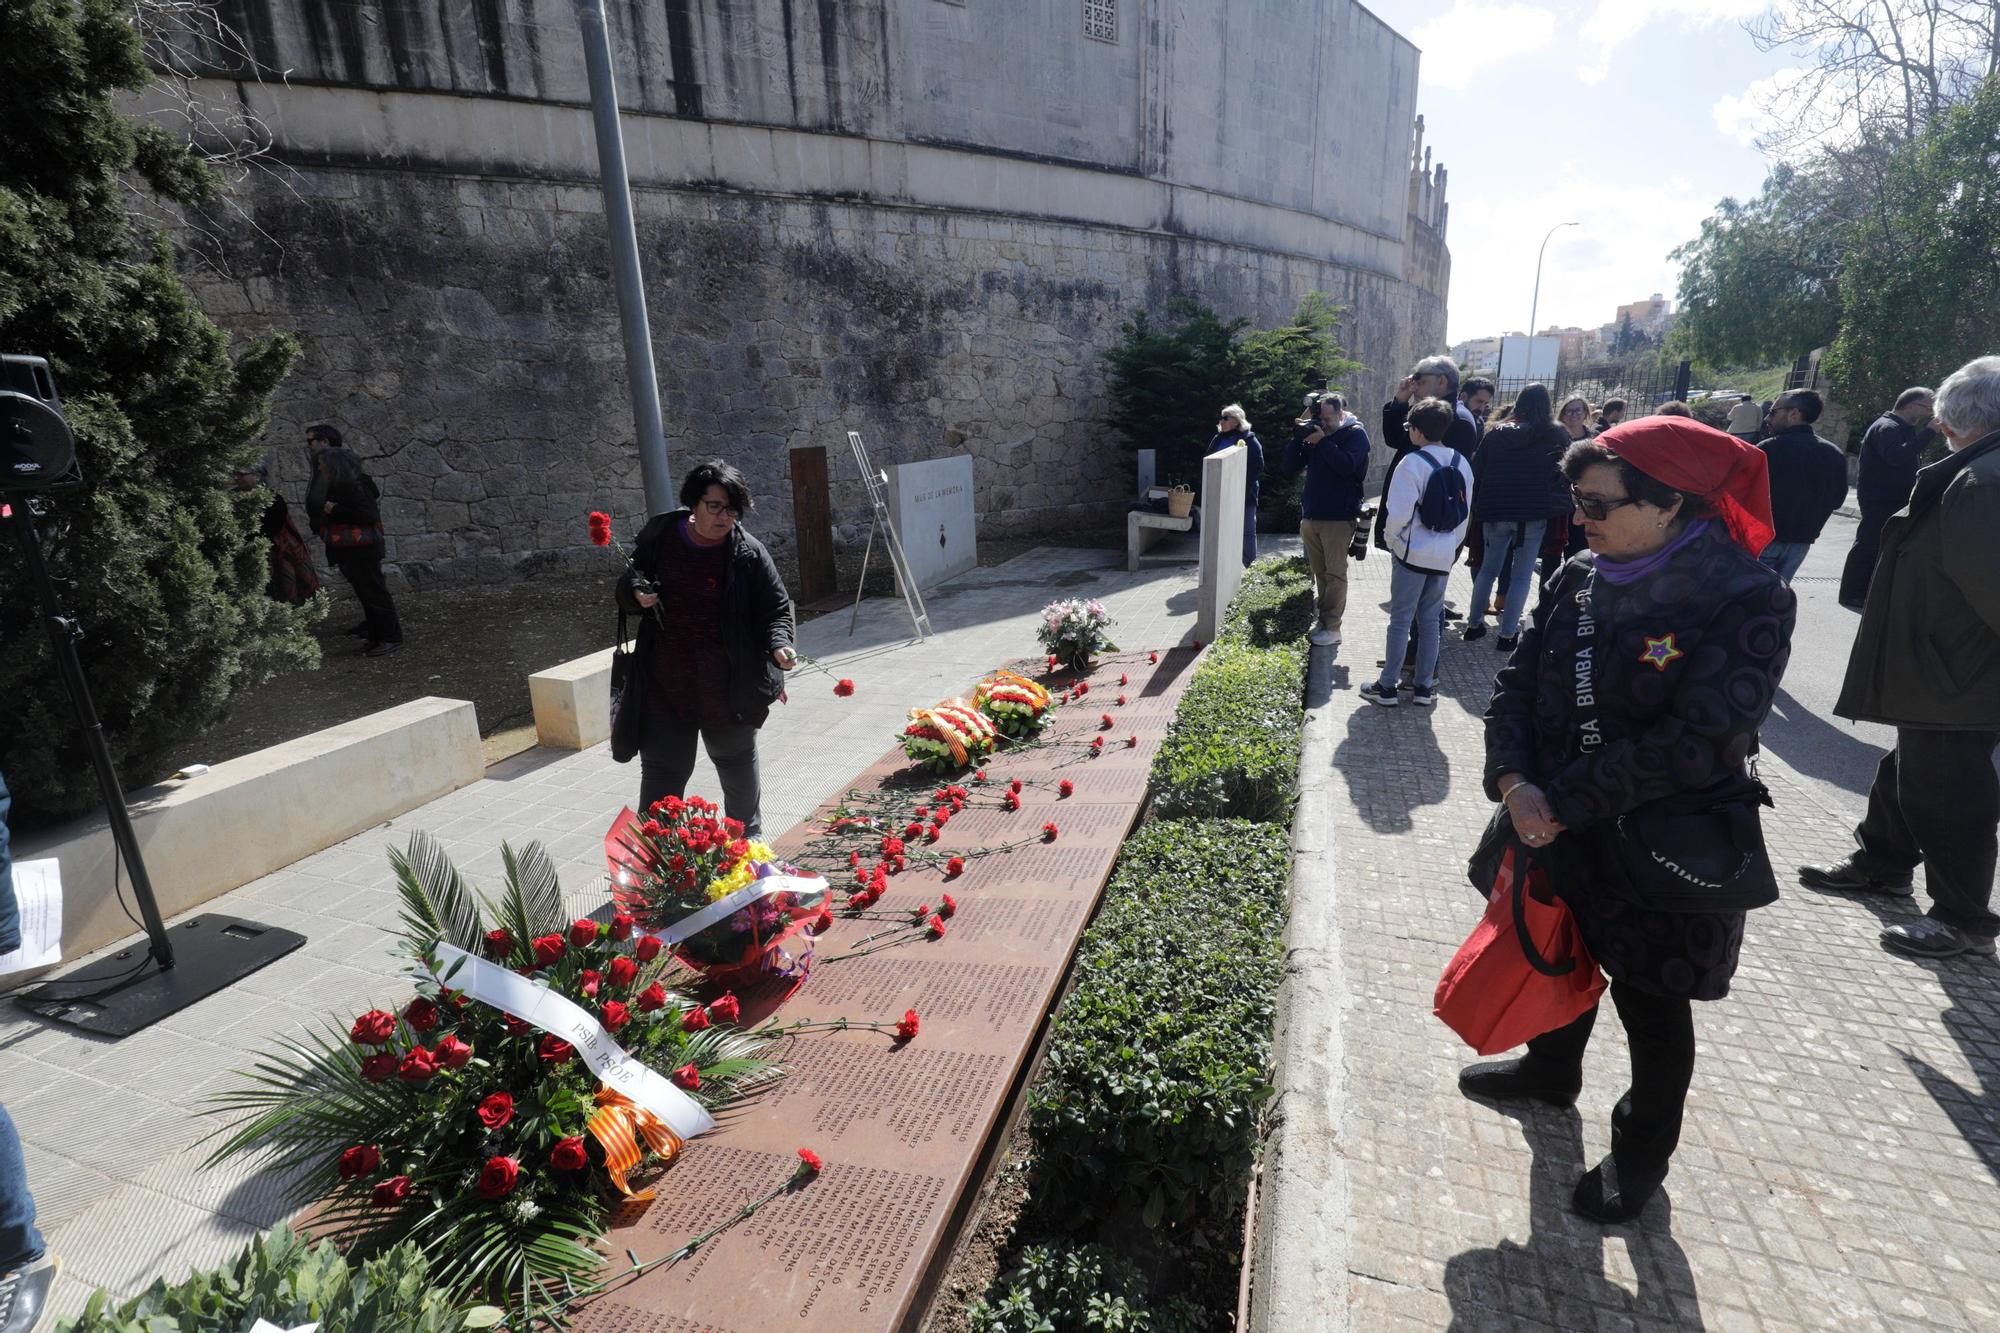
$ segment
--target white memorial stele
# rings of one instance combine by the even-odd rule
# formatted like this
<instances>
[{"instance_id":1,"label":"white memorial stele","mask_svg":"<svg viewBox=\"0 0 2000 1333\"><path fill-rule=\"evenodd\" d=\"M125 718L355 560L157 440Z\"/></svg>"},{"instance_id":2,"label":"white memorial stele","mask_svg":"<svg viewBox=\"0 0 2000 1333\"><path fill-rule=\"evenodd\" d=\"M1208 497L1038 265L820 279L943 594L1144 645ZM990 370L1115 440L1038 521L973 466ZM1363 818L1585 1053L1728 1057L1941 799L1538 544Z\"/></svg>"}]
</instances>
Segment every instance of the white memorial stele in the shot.
<instances>
[{"instance_id":1,"label":"white memorial stele","mask_svg":"<svg viewBox=\"0 0 2000 1333\"><path fill-rule=\"evenodd\" d=\"M929 588L976 567L976 516L973 485L973 461L969 454L889 466L889 501L893 520L918 591Z\"/></svg>"}]
</instances>

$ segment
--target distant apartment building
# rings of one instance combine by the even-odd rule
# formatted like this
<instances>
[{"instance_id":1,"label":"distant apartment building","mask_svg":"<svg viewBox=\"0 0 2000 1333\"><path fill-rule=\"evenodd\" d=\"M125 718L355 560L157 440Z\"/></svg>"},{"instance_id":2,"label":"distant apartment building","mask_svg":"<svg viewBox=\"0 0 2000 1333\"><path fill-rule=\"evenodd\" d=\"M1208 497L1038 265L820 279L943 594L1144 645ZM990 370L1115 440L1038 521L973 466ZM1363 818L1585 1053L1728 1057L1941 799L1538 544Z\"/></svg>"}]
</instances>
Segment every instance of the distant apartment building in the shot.
<instances>
[{"instance_id":1,"label":"distant apartment building","mask_svg":"<svg viewBox=\"0 0 2000 1333\"><path fill-rule=\"evenodd\" d=\"M1491 374L1498 366L1502 338L1497 336L1472 339L1454 345L1448 350L1454 360L1469 373Z\"/></svg>"},{"instance_id":2,"label":"distant apartment building","mask_svg":"<svg viewBox=\"0 0 2000 1333\"><path fill-rule=\"evenodd\" d=\"M1629 319L1633 329L1655 336L1663 334L1671 328L1673 321L1671 303L1659 293L1654 293L1646 300L1619 306L1611 326L1614 337L1617 328Z\"/></svg>"}]
</instances>

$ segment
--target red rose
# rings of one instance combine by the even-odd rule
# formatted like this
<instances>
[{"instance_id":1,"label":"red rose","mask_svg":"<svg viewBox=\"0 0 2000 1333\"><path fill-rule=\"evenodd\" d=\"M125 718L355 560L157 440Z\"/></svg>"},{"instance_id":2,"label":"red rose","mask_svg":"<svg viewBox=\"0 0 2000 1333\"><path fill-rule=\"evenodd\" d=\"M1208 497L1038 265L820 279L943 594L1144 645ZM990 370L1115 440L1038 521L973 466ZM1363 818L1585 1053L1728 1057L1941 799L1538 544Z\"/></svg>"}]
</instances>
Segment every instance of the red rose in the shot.
<instances>
[{"instance_id":1,"label":"red rose","mask_svg":"<svg viewBox=\"0 0 2000 1333\"><path fill-rule=\"evenodd\" d=\"M427 998L419 997L411 1002L404 1011L404 1020L414 1029L421 1032L426 1032L438 1025L439 1015L435 1003Z\"/></svg>"},{"instance_id":2,"label":"red rose","mask_svg":"<svg viewBox=\"0 0 2000 1333\"><path fill-rule=\"evenodd\" d=\"M899 1040L909 1040L914 1038L918 1035L920 1023L919 1014L913 1009L909 1009L895 1026L894 1035Z\"/></svg>"},{"instance_id":3,"label":"red rose","mask_svg":"<svg viewBox=\"0 0 2000 1333\"><path fill-rule=\"evenodd\" d=\"M541 1059L547 1062L558 1065L565 1063L575 1055L575 1049L570 1043L551 1034L543 1035L538 1045L538 1053Z\"/></svg>"},{"instance_id":4,"label":"red rose","mask_svg":"<svg viewBox=\"0 0 2000 1333\"><path fill-rule=\"evenodd\" d=\"M595 546L602 547L610 545L612 540L611 519L609 515L599 511L590 511L587 515L587 530L590 541Z\"/></svg>"},{"instance_id":5,"label":"red rose","mask_svg":"<svg viewBox=\"0 0 2000 1333\"><path fill-rule=\"evenodd\" d=\"M497 1156L489 1159L482 1170L478 1180L477 1189L482 1196L489 1199L498 1199L510 1193L516 1182L519 1172L518 1162L513 1157Z\"/></svg>"},{"instance_id":6,"label":"red rose","mask_svg":"<svg viewBox=\"0 0 2000 1333\"><path fill-rule=\"evenodd\" d=\"M665 993L661 985L655 982L639 995L636 1002L639 1009L644 1012L652 1012L661 1009L666 1003Z\"/></svg>"},{"instance_id":7,"label":"red rose","mask_svg":"<svg viewBox=\"0 0 2000 1333\"><path fill-rule=\"evenodd\" d=\"M711 1024L710 1016L706 1008L698 1005L686 1011L681 1017L681 1025L684 1031L693 1032L707 1029Z\"/></svg>"},{"instance_id":8,"label":"red rose","mask_svg":"<svg viewBox=\"0 0 2000 1333\"><path fill-rule=\"evenodd\" d=\"M619 911L614 913L611 925L610 938L618 942L628 941L634 932L635 918L630 912Z\"/></svg>"},{"instance_id":9,"label":"red rose","mask_svg":"<svg viewBox=\"0 0 2000 1333\"><path fill-rule=\"evenodd\" d=\"M708 1006L711 1016L717 1020L732 1023L737 1022L740 1014L740 1001L731 993L723 996Z\"/></svg>"},{"instance_id":10,"label":"red rose","mask_svg":"<svg viewBox=\"0 0 2000 1333\"><path fill-rule=\"evenodd\" d=\"M533 939L532 946L535 962L539 966L550 966L560 960L566 949L565 942L561 936L552 934Z\"/></svg>"},{"instance_id":11,"label":"red rose","mask_svg":"<svg viewBox=\"0 0 2000 1333\"><path fill-rule=\"evenodd\" d=\"M510 1014L503 1013L503 1024L508 1034L512 1036L519 1036L524 1035L531 1030L531 1025L524 1020Z\"/></svg>"},{"instance_id":12,"label":"red rose","mask_svg":"<svg viewBox=\"0 0 2000 1333\"><path fill-rule=\"evenodd\" d=\"M559 1171L577 1171L587 1168L588 1159L584 1141L581 1136L571 1136L559 1140L552 1148L549 1161L552 1168Z\"/></svg>"},{"instance_id":13,"label":"red rose","mask_svg":"<svg viewBox=\"0 0 2000 1333\"><path fill-rule=\"evenodd\" d=\"M355 1179L374 1173L380 1162L380 1153L378 1147L371 1145L358 1145L347 1149L339 1156L337 1169L339 1178L343 1180Z\"/></svg>"},{"instance_id":14,"label":"red rose","mask_svg":"<svg viewBox=\"0 0 2000 1333\"><path fill-rule=\"evenodd\" d=\"M508 930L496 928L487 932L485 938L488 952L496 957L508 954L513 949L513 941Z\"/></svg>"},{"instance_id":15,"label":"red rose","mask_svg":"<svg viewBox=\"0 0 2000 1333\"><path fill-rule=\"evenodd\" d=\"M677 1086L690 1091L700 1089L700 1078L698 1070L694 1064L689 1063L673 1071L671 1079Z\"/></svg>"},{"instance_id":16,"label":"red rose","mask_svg":"<svg viewBox=\"0 0 2000 1333\"><path fill-rule=\"evenodd\" d=\"M834 692L837 697L851 697L855 691L855 685L851 679L841 678L834 684Z\"/></svg>"},{"instance_id":17,"label":"red rose","mask_svg":"<svg viewBox=\"0 0 2000 1333\"><path fill-rule=\"evenodd\" d=\"M441 1067L449 1069L460 1069L470 1060L473 1050L472 1046L455 1036L447 1036L438 1043L435 1052Z\"/></svg>"},{"instance_id":18,"label":"red rose","mask_svg":"<svg viewBox=\"0 0 2000 1333\"><path fill-rule=\"evenodd\" d=\"M613 986L621 988L629 986L636 977L639 965L629 956L621 955L613 958L608 968L608 979Z\"/></svg>"},{"instance_id":19,"label":"red rose","mask_svg":"<svg viewBox=\"0 0 2000 1333\"><path fill-rule=\"evenodd\" d=\"M661 941L656 937L649 935L640 938L635 947L634 955L639 962L648 962L653 960L659 953L662 947Z\"/></svg>"},{"instance_id":20,"label":"red rose","mask_svg":"<svg viewBox=\"0 0 2000 1333\"><path fill-rule=\"evenodd\" d=\"M435 1053L421 1046L416 1046L406 1053L399 1067L399 1075L404 1082L423 1083L428 1081L438 1072L439 1062Z\"/></svg>"},{"instance_id":21,"label":"red rose","mask_svg":"<svg viewBox=\"0 0 2000 1333\"><path fill-rule=\"evenodd\" d=\"M957 910L957 904L954 898L948 894L943 894L941 900L939 915L946 918L954 916Z\"/></svg>"},{"instance_id":22,"label":"red rose","mask_svg":"<svg viewBox=\"0 0 2000 1333\"><path fill-rule=\"evenodd\" d=\"M1063 779L1059 784L1059 796L1066 798L1072 795L1074 791L1074 786L1072 781L1068 779Z\"/></svg>"},{"instance_id":23,"label":"red rose","mask_svg":"<svg viewBox=\"0 0 2000 1333\"><path fill-rule=\"evenodd\" d=\"M604 975L596 970L586 969L580 974L581 990L586 997L596 998Z\"/></svg>"},{"instance_id":24,"label":"red rose","mask_svg":"<svg viewBox=\"0 0 2000 1333\"><path fill-rule=\"evenodd\" d=\"M372 1083L384 1081L397 1072L399 1061L393 1053L383 1052L363 1058L360 1068L361 1077L366 1081Z\"/></svg>"},{"instance_id":25,"label":"red rose","mask_svg":"<svg viewBox=\"0 0 2000 1333\"><path fill-rule=\"evenodd\" d=\"M961 857L953 856L946 862L946 873L948 878L956 878L963 874L965 867L965 860Z\"/></svg>"},{"instance_id":26,"label":"red rose","mask_svg":"<svg viewBox=\"0 0 2000 1333\"><path fill-rule=\"evenodd\" d=\"M476 1115L486 1129L496 1131L510 1123L514 1115L514 1108L512 1096L505 1092L496 1092L483 1099L476 1108Z\"/></svg>"},{"instance_id":27,"label":"red rose","mask_svg":"<svg viewBox=\"0 0 2000 1333\"><path fill-rule=\"evenodd\" d=\"M629 1023L631 1017L629 1009L624 1003L615 1000L606 1002L602 1011L603 1022L608 1030L615 1032L621 1029Z\"/></svg>"},{"instance_id":28,"label":"red rose","mask_svg":"<svg viewBox=\"0 0 2000 1333\"><path fill-rule=\"evenodd\" d=\"M926 924L931 938L940 938L944 936L947 928L943 919L937 915L932 915Z\"/></svg>"},{"instance_id":29,"label":"red rose","mask_svg":"<svg viewBox=\"0 0 2000 1333\"><path fill-rule=\"evenodd\" d=\"M809 1175L820 1173L823 1169L823 1163L821 1158L812 1150L800 1147L797 1151L801 1162L800 1173Z\"/></svg>"},{"instance_id":30,"label":"red rose","mask_svg":"<svg viewBox=\"0 0 2000 1333\"><path fill-rule=\"evenodd\" d=\"M1058 827L1054 822L1044 823L1042 830L1043 837L1045 841L1052 842L1058 837Z\"/></svg>"},{"instance_id":31,"label":"red rose","mask_svg":"<svg viewBox=\"0 0 2000 1333\"><path fill-rule=\"evenodd\" d=\"M411 1178L406 1175L399 1175L375 1184L373 1192L373 1202L379 1206L390 1206L399 1204L407 1198L412 1188Z\"/></svg>"},{"instance_id":32,"label":"red rose","mask_svg":"<svg viewBox=\"0 0 2000 1333\"><path fill-rule=\"evenodd\" d=\"M569 941L572 946L579 948L587 947L597 940L600 927L597 922L587 919L579 919L574 921L569 930Z\"/></svg>"},{"instance_id":33,"label":"red rose","mask_svg":"<svg viewBox=\"0 0 2000 1333\"><path fill-rule=\"evenodd\" d=\"M392 1039L396 1028L396 1016L382 1010L375 1009L366 1012L356 1019L350 1029L351 1040L357 1045L384 1046Z\"/></svg>"}]
</instances>

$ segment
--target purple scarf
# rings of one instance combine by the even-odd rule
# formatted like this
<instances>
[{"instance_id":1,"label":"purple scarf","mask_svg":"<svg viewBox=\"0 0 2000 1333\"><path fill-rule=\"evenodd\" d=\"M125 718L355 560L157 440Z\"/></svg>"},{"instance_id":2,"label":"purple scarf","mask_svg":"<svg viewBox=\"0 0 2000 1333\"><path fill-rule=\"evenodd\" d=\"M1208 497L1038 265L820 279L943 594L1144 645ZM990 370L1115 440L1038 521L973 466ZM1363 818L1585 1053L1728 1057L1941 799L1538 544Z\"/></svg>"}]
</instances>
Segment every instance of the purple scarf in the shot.
<instances>
[{"instance_id":1,"label":"purple scarf","mask_svg":"<svg viewBox=\"0 0 2000 1333\"><path fill-rule=\"evenodd\" d=\"M1689 524L1680 536L1651 554L1633 559L1616 559L1600 556L1595 560L1594 569L1609 583L1620 586L1630 584L1653 575L1678 552L1708 532L1711 520L1703 519Z\"/></svg>"}]
</instances>

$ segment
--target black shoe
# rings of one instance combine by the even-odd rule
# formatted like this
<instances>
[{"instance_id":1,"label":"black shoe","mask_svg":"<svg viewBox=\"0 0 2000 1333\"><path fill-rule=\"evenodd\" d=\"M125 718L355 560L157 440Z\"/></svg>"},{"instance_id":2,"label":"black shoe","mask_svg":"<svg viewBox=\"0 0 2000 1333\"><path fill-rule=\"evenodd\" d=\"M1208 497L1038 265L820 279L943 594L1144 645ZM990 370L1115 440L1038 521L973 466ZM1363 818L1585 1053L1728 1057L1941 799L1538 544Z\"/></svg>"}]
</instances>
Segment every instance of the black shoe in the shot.
<instances>
[{"instance_id":1,"label":"black shoe","mask_svg":"<svg viewBox=\"0 0 2000 1333\"><path fill-rule=\"evenodd\" d=\"M1502 652L1511 652L1516 648L1519 636L1515 636L1502 636L1496 639L1495 649Z\"/></svg>"},{"instance_id":2,"label":"black shoe","mask_svg":"<svg viewBox=\"0 0 2000 1333\"><path fill-rule=\"evenodd\" d=\"M1876 868L1853 854L1841 860L1827 865L1806 865L1798 868L1799 881L1807 887L1827 891L1865 893L1901 897L1912 897L1914 890L1911 872Z\"/></svg>"},{"instance_id":3,"label":"black shoe","mask_svg":"<svg viewBox=\"0 0 2000 1333\"><path fill-rule=\"evenodd\" d=\"M1483 638L1487 633L1487 626L1481 622L1469 625L1464 632L1463 637L1464 642L1475 642Z\"/></svg>"},{"instance_id":4,"label":"black shoe","mask_svg":"<svg viewBox=\"0 0 2000 1333\"><path fill-rule=\"evenodd\" d=\"M1460 1090L1469 1096L1498 1101L1529 1099L1538 1100L1557 1107L1569 1107L1576 1101L1581 1085L1580 1070L1573 1079L1557 1081L1523 1070L1524 1058L1467 1066L1461 1070L1458 1079Z\"/></svg>"},{"instance_id":5,"label":"black shoe","mask_svg":"<svg viewBox=\"0 0 2000 1333\"><path fill-rule=\"evenodd\" d=\"M1667 1166L1650 1167L1620 1162L1614 1154L1608 1156L1579 1180L1572 1198L1573 1208L1581 1215L1603 1223L1623 1223L1636 1219L1660 1188L1669 1172Z\"/></svg>"},{"instance_id":6,"label":"black shoe","mask_svg":"<svg viewBox=\"0 0 2000 1333\"><path fill-rule=\"evenodd\" d=\"M1864 605L1859 603L1850 602L1842 600L1839 604L1842 608L1858 614L1864 611Z\"/></svg>"},{"instance_id":7,"label":"black shoe","mask_svg":"<svg viewBox=\"0 0 2000 1333\"><path fill-rule=\"evenodd\" d=\"M365 620L350 627L343 632L346 637L365 638L369 632L368 622Z\"/></svg>"},{"instance_id":8,"label":"black shoe","mask_svg":"<svg viewBox=\"0 0 2000 1333\"><path fill-rule=\"evenodd\" d=\"M1945 958L1963 954L1990 957L1996 953L1996 942L1992 937L1976 935L1929 916L1887 927L1880 934L1881 943L1890 951L1912 957Z\"/></svg>"},{"instance_id":9,"label":"black shoe","mask_svg":"<svg viewBox=\"0 0 2000 1333\"><path fill-rule=\"evenodd\" d=\"M38 1333L53 1326L53 1312L49 1307L56 1279L61 1267L60 1260L51 1253L26 1263L19 1268L0 1275L0 1333Z\"/></svg>"},{"instance_id":10,"label":"black shoe","mask_svg":"<svg viewBox=\"0 0 2000 1333\"><path fill-rule=\"evenodd\" d=\"M1386 687L1378 683L1372 683L1359 691L1362 697L1372 704L1393 708L1401 705L1398 691L1392 687Z\"/></svg>"},{"instance_id":11,"label":"black shoe","mask_svg":"<svg viewBox=\"0 0 2000 1333\"><path fill-rule=\"evenodd\" d=\"M1412 697L1412 704L1421 707L1430 707L1436 704L1436 692L1435 687L1427 687L1413 686Z\"/></svg>"},{"instance_id":12,"label":"black shoe","mask_svg":"<svg viewBox=\"0 0 2000 1333\"><path fill-rule=\"evenodd\" d=\"M381 657L393 654L401 650L403 645L401 640L374 643L365 648L362 655L371 658Z\"/></svg>"}]
</instances>

